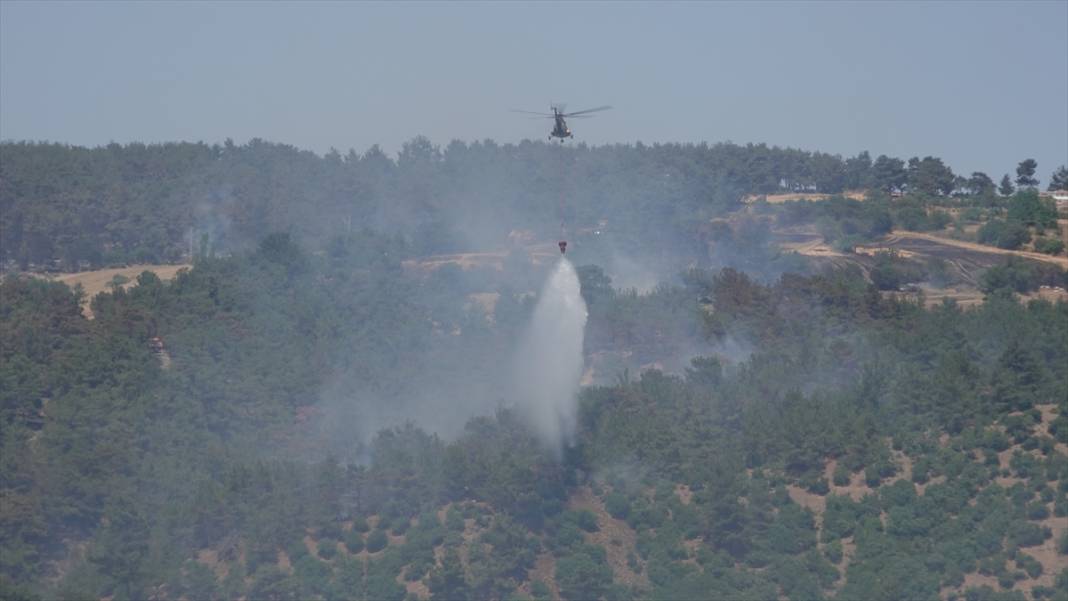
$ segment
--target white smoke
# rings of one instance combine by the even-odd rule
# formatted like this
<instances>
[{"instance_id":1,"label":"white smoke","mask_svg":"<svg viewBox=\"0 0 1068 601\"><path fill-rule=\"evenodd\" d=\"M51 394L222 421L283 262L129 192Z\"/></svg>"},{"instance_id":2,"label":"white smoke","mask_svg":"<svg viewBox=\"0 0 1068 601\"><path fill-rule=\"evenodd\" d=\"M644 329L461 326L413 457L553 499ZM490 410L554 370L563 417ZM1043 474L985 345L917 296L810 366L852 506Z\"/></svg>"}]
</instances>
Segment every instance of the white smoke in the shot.
<instances>
[{"instance_id":1,"label":"white smoke","mask_svg":"<svg viewBox=\"0 0 1068 601\"><path fill-rule=\"evenodd\" d=\"M583 342L587 313L586 305L580 293L580 283L575 269L567 259L562 257L554 269L541 292L527 331L521 340L516 359L516 392L520 409L530 421L536 433L547 446L561 453L564 446L571 443L575 431L577 411L577 393L583 369Z\"/></svg>"}]
</instances>

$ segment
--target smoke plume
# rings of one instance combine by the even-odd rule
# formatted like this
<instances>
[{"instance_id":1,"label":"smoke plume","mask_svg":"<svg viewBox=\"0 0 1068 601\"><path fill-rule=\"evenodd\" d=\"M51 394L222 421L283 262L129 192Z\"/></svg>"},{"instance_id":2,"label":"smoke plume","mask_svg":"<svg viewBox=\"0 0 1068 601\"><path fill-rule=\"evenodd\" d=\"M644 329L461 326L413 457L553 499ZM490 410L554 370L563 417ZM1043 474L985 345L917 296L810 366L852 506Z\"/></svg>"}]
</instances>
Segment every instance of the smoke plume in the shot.
<instances>
[{"instance_id":1,"label":"smoke plume","mask_svg":"<svg viewBox=\"0 0 1068 601\"><path fill-rule=\"evenodd\" d=\"M575 269L567 259L562 257L554 269L542 290L527 331L521 340L516 358L516 392L520 410L525 414L543 443L560 453L565 445L571 442L575 430L577 393L583 369L583 342L587 313L586 305L580 293L580 283Z\"/></svg>"}]
</instances>

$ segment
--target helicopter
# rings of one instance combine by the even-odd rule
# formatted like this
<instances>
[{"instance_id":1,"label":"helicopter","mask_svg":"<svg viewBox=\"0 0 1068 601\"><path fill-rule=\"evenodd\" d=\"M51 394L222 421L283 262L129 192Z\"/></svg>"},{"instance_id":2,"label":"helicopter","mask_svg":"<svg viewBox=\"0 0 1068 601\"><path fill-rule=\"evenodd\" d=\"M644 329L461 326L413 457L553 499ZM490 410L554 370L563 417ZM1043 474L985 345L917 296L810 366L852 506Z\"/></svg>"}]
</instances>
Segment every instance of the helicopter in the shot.
<instances>
[{"instance_id":1,"label":"helicopter","mask_svg":"<svg viewBox=\"0 0 1068 601\"><path fill-rule=\"evenodd\" d=\"M512 109L515 112L536 115L543 118L551 118L555 121L553 130L547 138L551 141L554 137L560 139L561 143L568 138L574 138L573 134L567 124L564 118L589 118L591 113L607 110L613 108L607 105L575 112L565 113L566 107L562 105L550 105L551 113L544 113Z\"/></svg>"}]
</instances>

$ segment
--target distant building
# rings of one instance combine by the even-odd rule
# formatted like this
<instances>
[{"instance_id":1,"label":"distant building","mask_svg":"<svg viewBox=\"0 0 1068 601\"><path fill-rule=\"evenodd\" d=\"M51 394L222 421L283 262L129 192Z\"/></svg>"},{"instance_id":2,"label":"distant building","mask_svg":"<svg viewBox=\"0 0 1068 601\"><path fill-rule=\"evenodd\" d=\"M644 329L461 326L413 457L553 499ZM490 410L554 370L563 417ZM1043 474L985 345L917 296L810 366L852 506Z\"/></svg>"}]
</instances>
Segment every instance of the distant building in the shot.
<instances>
[{"instance_id":1,"label":"distant building","mask_svg":"<svg viewBox=\"0 0 1068 601\"><path fill-rule=\"evenodd\" d=\"M1068 211L1068 190L1056 190L1054 191L1040 192L1039 195L1043 198L1049 198L1055 201L1057 211Z\"/></svg>"}]
</instances>

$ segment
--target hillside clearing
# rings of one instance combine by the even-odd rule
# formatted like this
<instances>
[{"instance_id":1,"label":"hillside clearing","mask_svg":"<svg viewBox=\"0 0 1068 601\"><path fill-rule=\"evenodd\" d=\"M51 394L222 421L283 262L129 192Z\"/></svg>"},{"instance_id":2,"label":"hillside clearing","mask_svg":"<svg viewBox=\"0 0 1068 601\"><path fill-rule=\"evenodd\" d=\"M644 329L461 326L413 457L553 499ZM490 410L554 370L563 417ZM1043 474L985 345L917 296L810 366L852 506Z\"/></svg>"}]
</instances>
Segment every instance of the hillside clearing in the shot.
<instances>
[{"instance_id":1,"label":"hillside clearing","mask_svg":"<svg viewBox=\"0 0 1068 601\"><path fill-rule=\"evenodd\" d=\"M80 284L86 294L82 302L83 311L88 319L92 319L93 315L90 306L91 300L97 295L110 289L109 285L118 275L129 280L121 286L125 288L136 284L136 277L146 271L154 272L161 280L169 280L175 278L180 270L192 268L190 264L167 265L139 264L126 267L69 273L51 274L42 277L65 284L73 289Z\"/></svg>"}]
</instances>

